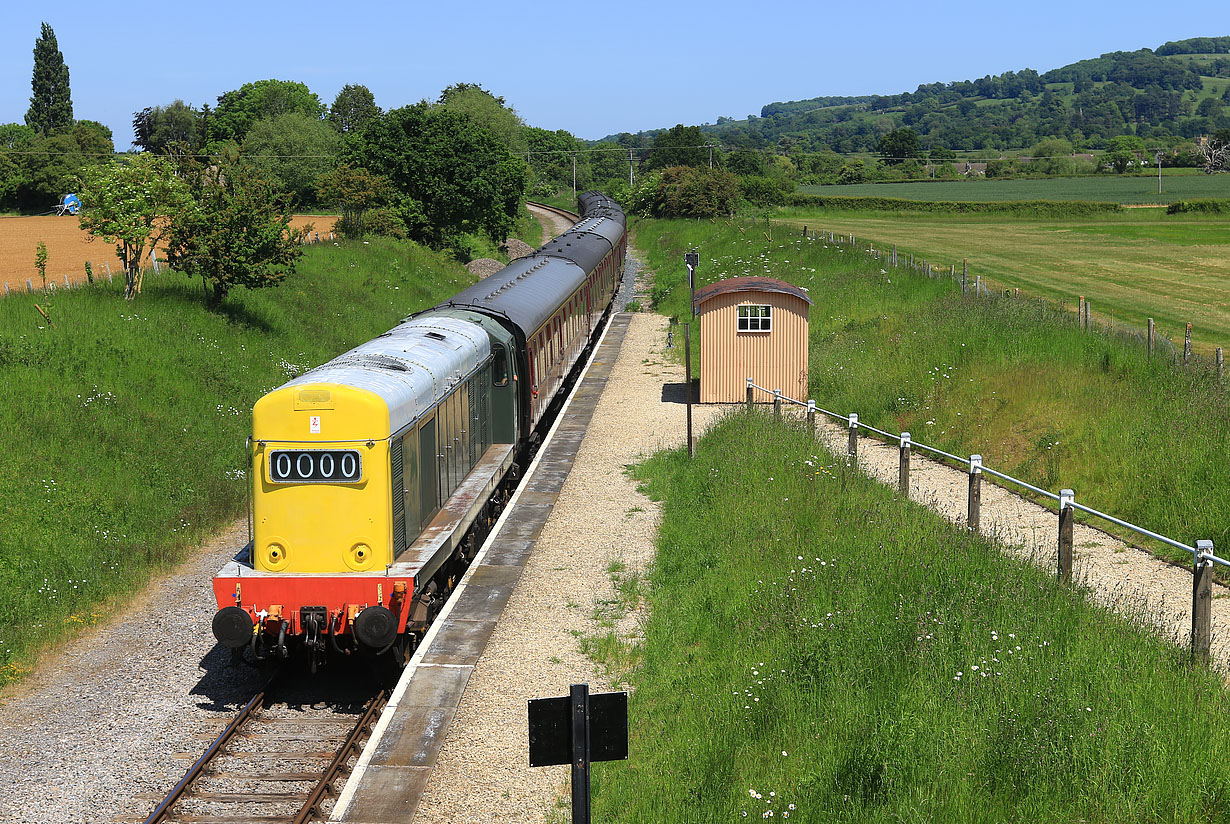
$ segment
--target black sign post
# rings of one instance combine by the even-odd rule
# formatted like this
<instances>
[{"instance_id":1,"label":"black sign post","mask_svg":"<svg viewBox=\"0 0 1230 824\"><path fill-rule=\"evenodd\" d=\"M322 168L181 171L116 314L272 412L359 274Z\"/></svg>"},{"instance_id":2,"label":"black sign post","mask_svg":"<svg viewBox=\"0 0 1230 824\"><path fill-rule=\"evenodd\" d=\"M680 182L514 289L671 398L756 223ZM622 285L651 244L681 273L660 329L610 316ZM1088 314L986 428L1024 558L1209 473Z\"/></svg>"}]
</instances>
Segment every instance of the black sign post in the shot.
<instances>
[{"instance_id":1,"label":"black sign post","mask_svg":"<svg viewBox=\"0 0 1230 824\"><path fill-rule=\"evenodd\" d=\"M572 824L590 824L590 765L593 761L626 760L628 753L627 722L627 692L621 692L589 695L588 684L573 684L569 696L531 700L528 707L530 767L570 764L572 772Z\"/></svg>"}]
</instances>

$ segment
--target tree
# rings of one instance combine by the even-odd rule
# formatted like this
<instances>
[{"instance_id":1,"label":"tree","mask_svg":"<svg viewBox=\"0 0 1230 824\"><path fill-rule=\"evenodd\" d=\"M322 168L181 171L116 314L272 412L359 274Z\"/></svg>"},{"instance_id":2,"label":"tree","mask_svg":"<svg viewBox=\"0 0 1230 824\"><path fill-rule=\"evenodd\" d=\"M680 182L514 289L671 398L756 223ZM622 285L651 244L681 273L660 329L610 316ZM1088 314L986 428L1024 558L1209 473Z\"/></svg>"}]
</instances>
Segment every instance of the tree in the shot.
<instances>
[{"instance_id":1,"label":"tree","mask_svg":"<svg viewBox=\"0 0 1230 824\"><path fill-rule=\"evenodd\" d=\"M165 155L172 146L186 147L188 151L197 151L202 147L205 129L202 114L182 100L177 99L169 105L148 107L134 114L132 123L134 132L134 144L145 150Z\"/></svg>"},{"instance_id":2,"label":"tree","mask_svg":"<svg viewBox=\"0 0 1230 824\"><path fill-rule=\"evenodd\" d=\"M276 189L291 196L294 205L312 204L315 199L315 181L318 176L332 168L336 163L341 140L337 132L326 123L296 111L292 111L275 117L257 121L249 131L241 149L248 164L261 171L263 177L274 185Z\"/></svg>"},{"instance_id":3,"label":"tree","mask_svg":"<svg viewBox=\"0 0 1230 824\"><path fill-rule=\"evenodd\" d=\"M1230 129L1222 129L1197 146L1203 162L1204 171L1208 174L1230 171Z\"/></svg>"},{"instance_id":4,"label":"tree","mask_svg":"<svg viewBox=\"0 0 1230 824\"><path fill-rule=\"evenodd\" d=\"M459 83L448 87L442 91L437 104L446 110L468 116L479 126L487 130L514 154L519 156L530 148L523 132L526 128L524 122L514 109L508 106L504 98L490 93L477 84Z\"/></svg>"},{"instance_id":5,"label":"tree","mask_svg":"<svg viewBox=\"0 0 1230 824\"><path fill-rule=\"evenodd\" d=\"M455 243L459 233L485 231L494 239L503 239L515 223L526 184L526 166L522 160L514 156L488 131L479 127L467 116L422 102L387 112L361 132L342 160L388 178L402 198L397 206L415 238L437 247Z\"/></svg>"},{"instance_id":6,"label":"tree","mask_svg":"<svg viewBox=\"0 0 1230 824\"><path fill-rule=\"evenodd\" d=\"M328 121L339 133L348 134L359 131L368 123L380 115L381 111L374 101L374 95L366 86L355 84L348 84L339 91L329 111Z\"/></svg>"},{"instance_id":7,"label":"tree","mask_svg":"<svg viewBox=\"0 0 1230 824\"><path fill-rule=\"evenodd\" d=\"M208 127L207 141L212 146L229 140L241 144L254 124L259 120L273 117L295 111L316 119L323 119L327 109L316 95L305 85L297 82L274 80L264 80L246 84L239 89L226 92L218 98L217 106L207 119Z\"/></svg>"},{"instance_id":8,"label":"tree","mask_svg":"<svg viewBox=\"0 0 1230 824\"><path fill-rule=\"evenodd\" d=\"M655 138L646 168L651 169L659 169L675 166L709 167L710 150L706 147L707 141L698 126L685 126L678 124L669 130L658 134Z\"/></svg>"},{"instance_id":9,"label":"tree","mask_svg":"<svg viewBox=\"0 0 1230 824\"><path fill-rule=\"evenodd\" d=\"M530 158L530 168L538 183L549 186L551 196L558 190L571 189L573 181L573 160L576 159L577 185L580 192L589 188L590 175L589 158L587 154L580 154L581 142L566 130L551 131L534 127L524 127L525 145Z\"/></svg>"},{"instance_id":10,"label":"tree","mask_svg":"<svg viewBox=\"0 0 1230 824\"><path fill-rule=\"evenodd\" d=\"M0 208L11 208L16 205L17 193L23 179L23 174L21 160L25 155L15 153L25 150L35 138L36 132L25 124L0 124Z\"/></svg>"},{"instance_id":11,"label":"tree","mask_svg":"<svg viewBox=\"0 0 1230 824\"><path fill-rule=\"evenodd\" d=\"M877 146L877 150L883 158L883 162L890 165L901 164L906 158L917 158L921 156L920 143L918 135L912 128L902 128L891 131L882 137Z\"/></svg>"},{"instance_id":12,"label":"tree","mask_svg":"<svg viewBox=\"0 0 1230 824\"><path fill-rule=\"evenodd\" d=\"M388 179L370 173L367 169L354 167L346 163L342 163L332 170L318 177L316 183L318 202L337 208L343 213L338 226L339 232L351 237L360 237L365 233L364 216L367 211L390 201L393 195L393 188Z\"/></svg>"},{"instance_id":13,"label":"tree","mask_svg":"<svg viewBox=\"0 0 1230 824\"><path fill-rule=\"evenodd\" d=\"M1103 156L1103 161L1110 164L1116 173L1123 173L1128 166L1138 162L1147 149L1142 139L1132 135L1121 135L1113 138L1107 143L1106 150Z\"/></svg>"},{"instance_id":14,"label":"tree","mask_svg":"<svg viewBox=\"0 0 1230 824\"><path fill-rule=\"evenodd\" d=\"M29 109L25 117L26 124L43 135L70 128L73 123L73 110L70 91L69 70L59 49L54 31L50 25L44 22L41 27L41 36L35 41L32 92Z\"/></svg>"},{"instance_id":15,"label":"tree","mask_svg":"<svg viewBox=\"0 0 1230 824\"><path fill-rule=\"evenodd\" d=\"M191 195L171 221L168 239L169 256L176 267L191 277L200 276L205 284L208 306L216 309L234 287L261 288L277 285L291 272L302 253L301 243L305 230L290 230L289 225L292 215L284 199L279 198L272 183L262 178L257 171L244 164L198 165L186 172Z\"/></svg>"},{"instance_id":16,"label":"tree","mask_svg":"<svg viewBox=\"0 0 1230 824\"><path fill-rule=\"evenodd\" d=\"M83 184L79 191L83 204L79 217L80 227L91 235L91 240L98 238L115 243L117 252L125 268L125 298L131 300L140 293L142 284L141 259L146 250L154 247L165 237L172 217L183 211L191 200L187 187L166 158L143 152L130 158L86 167L82 174Z\"/></svg>"}]
</instances>

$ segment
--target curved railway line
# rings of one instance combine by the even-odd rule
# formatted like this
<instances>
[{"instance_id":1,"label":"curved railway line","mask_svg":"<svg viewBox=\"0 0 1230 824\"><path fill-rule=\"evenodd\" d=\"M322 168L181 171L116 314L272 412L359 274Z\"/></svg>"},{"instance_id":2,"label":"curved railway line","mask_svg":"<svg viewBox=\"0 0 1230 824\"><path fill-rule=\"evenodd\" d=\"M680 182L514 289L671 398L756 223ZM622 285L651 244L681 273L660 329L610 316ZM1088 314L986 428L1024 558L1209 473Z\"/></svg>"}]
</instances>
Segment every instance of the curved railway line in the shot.
<instances>
[{"instance_id":1,"label":"curved railway line","mask_svg":"<svg viewBox=\"0 0 1230 824\"><path fill-rule=\"evenodd\" d=\"M258 824L300 823L324 819L337 791L388 700L388 690L381 690L365 700L349 698L322 709L278 697L276 677L254 695L145 820L146 824L238 824L243 821Z\"/></svg>"}]
</instances>

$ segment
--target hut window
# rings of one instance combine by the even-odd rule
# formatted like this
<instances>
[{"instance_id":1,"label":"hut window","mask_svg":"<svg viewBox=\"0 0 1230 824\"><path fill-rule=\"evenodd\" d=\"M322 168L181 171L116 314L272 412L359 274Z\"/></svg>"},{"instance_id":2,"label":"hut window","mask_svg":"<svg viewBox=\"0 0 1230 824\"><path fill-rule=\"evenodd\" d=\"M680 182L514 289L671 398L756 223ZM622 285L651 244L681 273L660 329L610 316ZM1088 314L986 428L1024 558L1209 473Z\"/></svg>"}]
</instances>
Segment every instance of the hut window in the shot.
<instances>
[{"instance_id":1,"label":"hut window","mask_svg":"<svg viewBox=\"0 0 1230 824\"><path fill-rule=\"evenodd\" d=\"M750 304L738 306L737 332L766 332L771 331L771 307L767 305L759 305Z\"/></svg>"}]
</instances>

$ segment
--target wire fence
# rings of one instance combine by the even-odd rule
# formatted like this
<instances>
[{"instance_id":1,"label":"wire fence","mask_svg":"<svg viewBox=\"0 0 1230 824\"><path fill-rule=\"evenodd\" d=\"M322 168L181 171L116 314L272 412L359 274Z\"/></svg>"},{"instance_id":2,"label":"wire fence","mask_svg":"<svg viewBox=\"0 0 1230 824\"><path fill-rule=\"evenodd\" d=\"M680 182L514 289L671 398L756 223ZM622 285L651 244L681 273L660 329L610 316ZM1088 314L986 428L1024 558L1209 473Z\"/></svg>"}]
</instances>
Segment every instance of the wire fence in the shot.
<instances>
[{"instance_id":1,"label":"wire fence","mask_svg":"<svg viewBox=\"0 0 1230 824\"><path fill-rule=\"evenodd\" d=\"M1194 547L1099 510L1076 502L1074 490L1068 489L1052 492L1005 473L986 466L980 454L963 457L912 439L909 432L894 433L860 422L857 412L844 415L818 407L814 400L803 401L787 397L778 389L766 389L749 376L746 380L746 403L749 413L755 408L757 390L772 397L774 419L780 420L784 403L804 408L808 425L814 435L816 431L816 412L843 423L848 429L847 455L853 465L857 465L859 430L874 433L889 442L896 442L899 449L898 489L904 496L909 494L911 452L921 450L965 469L968 475L966 527L976 533L980 528L982 475L987 474L1055 502L1058 519L1057 558L1057 574L1061 581L1071 583L1073 564L1073 529L1075 512L1079 511L1192 555L1193 588L1191 648L1193 657L1208 663L1211 645L1212 571L1215 563L1230 567L1230 561L1215 555L1213 540L1197 540Z\"/></svg>"}]
</instances>

